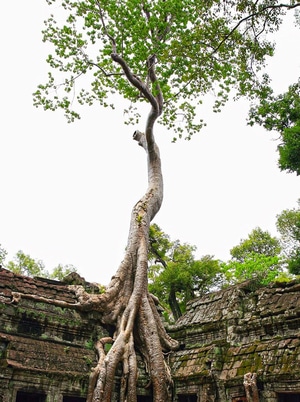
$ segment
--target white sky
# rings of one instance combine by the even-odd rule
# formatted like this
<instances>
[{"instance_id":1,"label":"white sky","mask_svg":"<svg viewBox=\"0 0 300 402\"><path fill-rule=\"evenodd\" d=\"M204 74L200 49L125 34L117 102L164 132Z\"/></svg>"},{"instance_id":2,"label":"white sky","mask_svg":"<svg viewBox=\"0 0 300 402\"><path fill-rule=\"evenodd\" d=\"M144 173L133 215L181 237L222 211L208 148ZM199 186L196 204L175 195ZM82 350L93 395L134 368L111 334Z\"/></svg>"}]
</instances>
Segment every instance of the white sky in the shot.
<instances>
[{"instance_id":1,"label":"white sky","mask_svg":"<svg viewBox=\"0 0 300 402\"><path fill-rule=\"evenodd\" d=\"M0 243L9 253L7 261L20 249L34 258L43 260L48 271L60 264L73 264L87 280L107 284L122 260L127 239L131 209L147 188L146 161L144 152L131 138L135 128L143 130L143 121L140 127L123 126L122 103L115 112L95 107L82 111L82 120L69 125L60 113L45 112L32 106L32 94L38 84L45 81L47 66L44 60L48 52L41 40L41 28L49 10L46 2L17 0L13 2L3 2L1 10L1 65L0 69L1 107L0 132L1 156ZM171 143L172 133L158 125L156 138L161 150L165 182L165 196L163 205L155 221L173 240L177 239L197 246L197 257L208 254L225 261L230 258L229 250L258 226L276 236L275 217L284 209L295 207L299 194L300 177L280 172L277 166L278 155L271 134L258 127L246 127L248 105L244 100L226 106L221 114L209 113L206 117L209 126L190 142ZM276 90L282 92L300 76L300 53L295 51L295 43L300 43L300 31L289 21L278 37L276 56L269 64Z\"/></svg>"}]
</instances>

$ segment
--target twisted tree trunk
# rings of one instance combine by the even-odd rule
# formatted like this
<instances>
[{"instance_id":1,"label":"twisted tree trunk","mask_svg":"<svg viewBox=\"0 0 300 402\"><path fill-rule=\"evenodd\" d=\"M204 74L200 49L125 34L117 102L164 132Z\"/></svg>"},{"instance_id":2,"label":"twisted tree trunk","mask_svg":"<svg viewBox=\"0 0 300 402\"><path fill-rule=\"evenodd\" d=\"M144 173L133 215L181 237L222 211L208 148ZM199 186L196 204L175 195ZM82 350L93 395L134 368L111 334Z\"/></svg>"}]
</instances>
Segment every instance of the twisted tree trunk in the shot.
<instances>
[{"instance_id":1,"label":"twisted tree trunk","mask_svg":"<svg viewBox=\"0 0 300 402\"><path fill-rule=\"evenodd\" d=\"M136 398L137 366L135 352L136 347L144 358L151 379L154 402L165 402L170 400L171 378L163 356L163 352L177 347L177 343L168 336L162 324L153 299L148 290L148 281L147 277L148 265L148 240L149 226L151 221L161 206L163 194L163 187L159 153L156 144L147 141L147 135L136 131L133 136L146 151L148 155L149 186L147 192L135 205L132 212L129 236L125 257L107 289L106 293L97 297L88 295L80 290L78 294L81 305L87 307L100 309L103 313L103 323L115 326L115 334L113 339L104 339L99 341L97 345L99 360L97 368L92 375L88 401L111 401L115 374L117 366L121 361L123 368L123 376L121 382L121 390L120 401L135 402ZM107 342L111 342L112 346L105 356L103 345Z\"/></svg>"}]
</instances>

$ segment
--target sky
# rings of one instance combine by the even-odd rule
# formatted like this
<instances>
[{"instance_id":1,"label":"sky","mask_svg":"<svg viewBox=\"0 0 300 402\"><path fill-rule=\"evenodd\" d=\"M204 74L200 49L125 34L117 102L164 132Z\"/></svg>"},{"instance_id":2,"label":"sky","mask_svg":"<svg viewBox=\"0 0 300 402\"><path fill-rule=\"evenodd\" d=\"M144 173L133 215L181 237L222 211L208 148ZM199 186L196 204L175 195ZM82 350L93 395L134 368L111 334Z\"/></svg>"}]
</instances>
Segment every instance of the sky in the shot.
<instances>
[{"instance_id":1,"label":"sky","mask_svg":"<svg viewBox=\"0 0 300 402\"><path fill-rule=\"evenodd\" d=\"M146 158L143 150L131 139L135 129L142 131L147 112L139 127L123 125L123 102L116 98L116 110L112 111L95 106L81 111L81 120L69 125L59 112L46 112L33 106L32 95L38 85L46 80L47 66L44 60L49 52L41 40L41 29L49 11L46 2L17 0L2 3L0 31L2 60L0 68L1 108L0 131L0 161L1 181L0 216L0 244L8 251L7 262L20 250L35 259L42 260L49 271L59 264L73 264L87 281L107 284L122 260L127 240L131 210L147 188ZM164 177L165 195L162 207L154 221L172 238L197 246L196 258L210 254L223 261L230 259L230 249L247 236L257 226L276 236L276 217L282 210L296 207L300 188L300 177L283 172L278 169L277 136L258 126L250 127L246 125L249 104L243 100L227 105L221 114L206 112L207 127L190 141L170 142L174 135L162 126L157 126L156 137L161 153ZM300 74L300 53L295 51L295 43L300 43L300 29L293 26L292 19L288 19L277 38L276 56L267 63L276 93L284 92L289 84L296 82Z\"/></svg>"}]
</instances>

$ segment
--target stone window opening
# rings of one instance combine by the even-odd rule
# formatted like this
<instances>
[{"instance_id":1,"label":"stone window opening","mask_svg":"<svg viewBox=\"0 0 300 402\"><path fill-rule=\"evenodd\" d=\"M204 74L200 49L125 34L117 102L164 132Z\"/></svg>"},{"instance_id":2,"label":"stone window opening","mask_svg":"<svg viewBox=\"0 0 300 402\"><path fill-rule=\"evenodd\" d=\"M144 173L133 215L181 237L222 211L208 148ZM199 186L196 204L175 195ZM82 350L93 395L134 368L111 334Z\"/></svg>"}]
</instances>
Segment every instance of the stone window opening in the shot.
<instances>
[{"instance_id":1,"label":"stone window opening","mask_svg":"<svg viewBox=\"0 0 300 402\"><path fill-rule=\"evenodd\" d=\"M0 341L0 359L5 358L6 355L6 351L8 347L9 343L8 341L4 340L5 341Z\"/></svg>"},{"instance_id":2,"label":"stone window opening","mask_svg":"<svg viewBox=\"0 0 300 402\"><path fill-rule=\"evenodd\" d=\"M18 391L17 394L16 398L16 402L45 402L46 400L46 394L38 393L34 392L30 392Z\"/></svg>"},{"instance_id":3,"label":"stone window opening","mask_svg":"<svg viewBox=\"0 0 300 402\"><path fill-rule=\"evenodd\" d=\"M63 396L63 402L86 402L86 398L75 396Z\"/></svg>"}]
</instances>

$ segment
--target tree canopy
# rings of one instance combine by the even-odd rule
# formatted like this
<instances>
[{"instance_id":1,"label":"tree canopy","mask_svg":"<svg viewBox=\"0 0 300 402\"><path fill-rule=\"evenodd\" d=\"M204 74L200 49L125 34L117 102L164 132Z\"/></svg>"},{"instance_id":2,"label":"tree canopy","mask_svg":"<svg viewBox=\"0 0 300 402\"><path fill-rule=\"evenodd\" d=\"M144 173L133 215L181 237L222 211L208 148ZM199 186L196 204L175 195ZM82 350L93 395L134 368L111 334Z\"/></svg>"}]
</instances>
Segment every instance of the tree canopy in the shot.
<instances>
[{"instance_id":1,"label":"tree canopy","mask_svg":"<svg viewBox=\"0 0 300 402\"><path fill-rule=\"evenodd\" d=\"M154 95L157 90L149 78L149 64L154 63L161 93L164 103L164 111L159 122L169 128L180 137L184 135L187 139L200 129L204 123L198 112L205 94L214 93L216 100L213 109L218 112L228 99L231 90L238 96L261 97L268 87L269 81L267 76L260 73L267 56L272 56L274 47L266 34L274 32L279 28L282 17L287 10L295 8L300 4L291 1L286 4L268 0L261 1L227 0L222 1L176 0L162 0L150 1L128 0L120 4L118 0L59 1L47 0L56 12L56 4L61 4L64 10L57 20L53 14L44 22L43 41L52 43L54 51L48 56L47 61L51 69L48 74L48 82L40 85L34 95L35 106L42 106L47 110L63 109L70 122L79 117L77 105L98 102L104 106L113 106L113 95L117 93L128 100L128 121L136 125L140 116L136 107L138 103L150 99L142 90L149 86ZM129 72L134 73L129 80Z\"/></svg>"}]
</instances>

